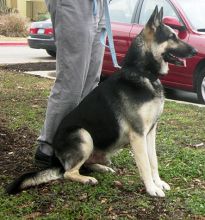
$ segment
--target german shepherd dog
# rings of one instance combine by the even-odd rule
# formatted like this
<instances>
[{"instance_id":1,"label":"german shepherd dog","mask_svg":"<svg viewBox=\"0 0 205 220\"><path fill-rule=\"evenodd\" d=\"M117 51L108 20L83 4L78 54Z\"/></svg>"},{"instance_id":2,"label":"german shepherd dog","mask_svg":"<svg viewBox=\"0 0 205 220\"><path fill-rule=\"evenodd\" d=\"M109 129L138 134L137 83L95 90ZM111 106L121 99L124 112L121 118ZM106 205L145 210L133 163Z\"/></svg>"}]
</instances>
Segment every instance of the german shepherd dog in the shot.
<instances>
[{"instance_id":1,"label":"german shepherd dog","mask_svg":"<svg viewBox=\"0 0 205 220\"><path fill-rule=\"evenodd\" d=\"M170 186L160 178L158 171L158 165L155 144L157 122L163 110L164 100L163 88L158 78L161 75L166 75L168 71L168 63L179 65L183 64L182 58L186 58L194 56L197 52L194 48L180 40L171 28L162 23L163 9L159 11L157 6L142 31L133 41L125 57L122 67L119 71L103 82L95 89L70 113L63 119L57 131L53 141L53 146L56 156L60 162L58 166L51 167L45 170L37 172L24 174L5 188L8 194L14 194L24 189L61 178L77 181L86 184L98 184L97 179L89 176L82 175L79 171L82 165L87 167L92 170L102 172L115 172L112 168L108 167L111 155L124 146L130 144L134 154L134 158L138 167L140 175L145 185L147 193L152 196L165 197L164 190L170 190Z\"/></svg>"}]
</instances>

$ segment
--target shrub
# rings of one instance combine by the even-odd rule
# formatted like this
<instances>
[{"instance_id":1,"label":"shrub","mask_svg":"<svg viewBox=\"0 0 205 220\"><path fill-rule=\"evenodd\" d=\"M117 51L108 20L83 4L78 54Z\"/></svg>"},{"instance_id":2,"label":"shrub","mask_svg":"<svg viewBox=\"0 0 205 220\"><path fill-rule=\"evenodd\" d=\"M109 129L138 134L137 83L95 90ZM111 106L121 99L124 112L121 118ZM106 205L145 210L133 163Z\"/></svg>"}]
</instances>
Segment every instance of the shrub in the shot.
<instances>
[{"instance_id":1,"label":"shrub","mask_svg":"<svg viewBox=\"0 0 205 220\"><path fill-rule=\"evenodd\" d=\"M16 13L12 13L10 14L0 15L0 35L6 36L9 37L23 37L27 36L28 32L28 20L25 19L20 16L20 15Z\"/></svg>"}]
</instances>

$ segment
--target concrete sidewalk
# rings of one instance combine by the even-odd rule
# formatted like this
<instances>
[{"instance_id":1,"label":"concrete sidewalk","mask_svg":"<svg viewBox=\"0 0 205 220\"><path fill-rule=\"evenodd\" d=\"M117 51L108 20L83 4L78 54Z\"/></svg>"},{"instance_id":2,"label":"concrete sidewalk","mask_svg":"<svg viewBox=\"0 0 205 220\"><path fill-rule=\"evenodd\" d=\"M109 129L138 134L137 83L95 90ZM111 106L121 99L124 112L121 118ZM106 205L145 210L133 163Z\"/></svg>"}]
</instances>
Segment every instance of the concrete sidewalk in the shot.
<instances>
[{"instance_id":1,"label":"concrete sidewalk","mask_svg":"<svg viewBox=\"0 0 205 220\"><path fill-rule=\"evenodd\" d=\"M56 72L55 70L51 71L53 70L50 70L46 71L26 71L23 73L28 74L41 77L55 80L56 76Z\"/></svg>"}]
</instances>

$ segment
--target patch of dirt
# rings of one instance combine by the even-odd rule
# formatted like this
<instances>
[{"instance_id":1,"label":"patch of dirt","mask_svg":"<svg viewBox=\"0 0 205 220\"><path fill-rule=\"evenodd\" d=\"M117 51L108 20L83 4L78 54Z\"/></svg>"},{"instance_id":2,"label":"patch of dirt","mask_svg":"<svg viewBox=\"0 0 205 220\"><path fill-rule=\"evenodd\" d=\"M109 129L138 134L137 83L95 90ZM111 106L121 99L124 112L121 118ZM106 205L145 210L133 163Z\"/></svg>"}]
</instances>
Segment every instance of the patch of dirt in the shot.
<instances>
[{"instance_id":1,"label":"patch of dirt","mask_svg":"<svg viewBox=\"0 0 205 220\"><path fill-rule=\"evenodd\" d=\"M0 180L1 184L4 182L3 179L7 179L7 177L12 178L12 177L16 177L23 173L28 171L35 170L35 167L32 162L33 159L34 147L36 140L36 135L26 127L20 128L15 131L13 131L10 129L6 128L4 119L0 119L0 153L1 157L0 164L0 174L1 172Z\"/></svg>"},{"instance_id":2,"label":"patch of dirt","mask_svg":"<svg viewBox=\"0 0 205 220\"><path fill-rule=\"evenodd\" d=\"M56 68L56 63L54 62L39 62L37 63L32 63L18 64L14 64L0 65L0 70L13 71L17 72L24 71L22 72L27 71L37 71L42 70L40 71L49 70L55 70Z\"/></svg>"}]
</instances>

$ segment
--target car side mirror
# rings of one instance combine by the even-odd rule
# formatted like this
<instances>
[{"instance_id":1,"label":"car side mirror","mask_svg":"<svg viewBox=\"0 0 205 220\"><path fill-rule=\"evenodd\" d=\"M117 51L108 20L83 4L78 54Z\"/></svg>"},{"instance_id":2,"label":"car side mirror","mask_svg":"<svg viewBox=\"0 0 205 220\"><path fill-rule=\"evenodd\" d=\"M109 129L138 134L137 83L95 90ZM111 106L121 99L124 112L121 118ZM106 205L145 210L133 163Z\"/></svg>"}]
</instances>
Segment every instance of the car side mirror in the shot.
<instances>
[{"instance_id":1,"label":"car side mirror","mask_svg":"<svg viewBox=\"0 0 205 220\"><path fill-rule=\"evenodd\" d=\"M180 24L179 20L174 17L167 16L163 18L163 23L168 26L169 26L174 29L176 29L180 31L184 31L185 30L185 26L181 23Z\"/></svg>"}]
</instances>

